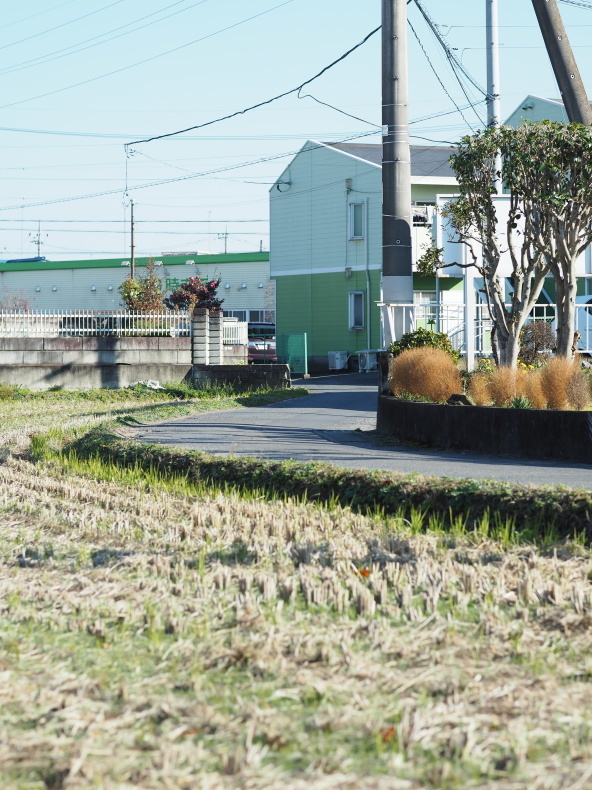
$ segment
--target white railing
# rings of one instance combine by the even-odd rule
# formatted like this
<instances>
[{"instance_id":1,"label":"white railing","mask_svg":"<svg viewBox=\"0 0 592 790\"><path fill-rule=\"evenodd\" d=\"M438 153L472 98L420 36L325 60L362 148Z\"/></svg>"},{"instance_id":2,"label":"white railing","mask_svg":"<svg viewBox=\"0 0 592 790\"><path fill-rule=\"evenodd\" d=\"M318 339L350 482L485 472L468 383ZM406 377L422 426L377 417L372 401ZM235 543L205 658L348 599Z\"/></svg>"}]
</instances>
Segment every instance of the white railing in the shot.
<instances>
[{"instance_id":1,"label":"white railing","mask_svg":"<svg viewBox=\"0 0 592 790\"><path fill-rule=\"evenodd\" d=\"M167 311L160 313L138 313L126 311L68 311L14 311L0 310L0 337L12 336L61 337L104 336L120 337L137 336L192 336L192 325L190 315L184 311ZM239 322L235 319L223 319L223 343L227 345L248 345L248 322Z\"/></svg>"},{"instance_id":2,"label":"white railing","mask_svg":"<svg viewBox=\"0 0 592 790\"><path fill-rule=\"evenodd\" d=\"M165 312L143 313L124 311L99 311L81 310L35 311L27 312L2 310L0 314L0 336L43 336L47 337L68 336L191 336L191 320L186 312L169 311Z\"/></svg>"},{"instance_id":3,"label":"white railing","mask_svg":"<svg viewBox=\"0 0 592 790\"><path fill-rule=\"evenodd\" d=\"M456 350L464 354L467 349L467 338L465 322L465 304L448 304L426 303L424 304L380 304L383 314L383 322L390 327L390 334L395 337L400 336L403 331L413 331L419 328L423 328L447 334ZM476 304L474 310L474 317L472 323L474 353L486 356L491 354L491 336L492 322L486 304ZM575 328L581 335L578 346L579 353L592 353L592 304L577 303ZM538 320L547 321L556 331L556 306L552 304L541 304L535 306L527 322Z\"/></svg>"},{"instance_id":4,"label":"white railing","mask_svg":"<svg viewBox=\"0 0 592 790\"><path fill-rule=\"evenodd\" d=\"M223 345L248 345L248 322L239 322L235 319L224 319L223 324Z\"/></svg>"}]
</instances>

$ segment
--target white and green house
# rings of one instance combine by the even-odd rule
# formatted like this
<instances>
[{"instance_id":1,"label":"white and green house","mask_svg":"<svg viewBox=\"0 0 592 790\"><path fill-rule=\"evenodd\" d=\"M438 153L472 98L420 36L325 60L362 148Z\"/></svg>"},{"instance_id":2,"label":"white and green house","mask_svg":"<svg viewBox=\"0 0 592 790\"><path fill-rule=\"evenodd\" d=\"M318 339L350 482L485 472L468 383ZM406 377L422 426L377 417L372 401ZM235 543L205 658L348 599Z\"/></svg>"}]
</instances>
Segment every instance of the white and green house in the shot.
<instances>
[{"instance_id":1,"label":"white and green house","mask_svg":"<svg viewBox=\"0 0 592 790\"><path fill-rule=\"evenodd\" d=\"M362 350L382 348L381 315L382 216L381 146L356 143L323 143L308 141L275 182L270 191L270 273L276 283L277 333L307 333L309 368L313 371L327 369L329 351L345 351L351 356ZM439 146L411 146L414 262L432 239L434 210L439 195L454 195L456 182L448 161L453 149ZM414 300L418 303L463 303L463 277L423 277L417 274L414 278Z\"/></svg>"}]
</instances>

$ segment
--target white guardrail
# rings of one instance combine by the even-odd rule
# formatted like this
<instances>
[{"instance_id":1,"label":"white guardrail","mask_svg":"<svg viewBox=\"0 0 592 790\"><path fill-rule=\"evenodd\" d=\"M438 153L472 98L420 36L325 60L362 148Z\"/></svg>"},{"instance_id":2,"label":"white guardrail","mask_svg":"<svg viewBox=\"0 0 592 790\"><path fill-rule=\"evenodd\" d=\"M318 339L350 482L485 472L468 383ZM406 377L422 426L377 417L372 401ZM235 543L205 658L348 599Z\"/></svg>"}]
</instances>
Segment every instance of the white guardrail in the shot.
<instances>
[{"instance_id":1,"label":"white guardrail","mask_svg":"<svg viewBox=\"0 0 592 790\"><path fill-rule=\"evenodd\" d=\"M187 312L175 311L156 313L143 313L124 311L87 311L83 310L71 311L20 311L0 310L0 337L20 336L53 337L119 337L152 336L189 337L192 333L192 324L190 316ZM248 345L248 323L230 319L223 321L223 342L227 345Z\"/></svg>"},{"instance_id":2,"label":"white guardrail","mask_svg":"<svg viewBox=\"0 0 592 790\"><path fill-rule=\"evenodd\" d=\"M423 304L381 304L382 310L391 315L384 316L394 326L406 326L412 331L421 328L448 334L454 349L462 353L466 353L465 310L464 304L449 304L425 303ZM489 355L491 351L491 333L492 323L486 304L476 304L473 322L474 346L475 352L480 355ZM576 319L575 326L581 337L578 344L578 352L592 354L592 297L578 297L579 301L576 305ZM541 304L535 306L527 322L545 320L556 330L556 304Z\"/></svg>"}]
</instances>

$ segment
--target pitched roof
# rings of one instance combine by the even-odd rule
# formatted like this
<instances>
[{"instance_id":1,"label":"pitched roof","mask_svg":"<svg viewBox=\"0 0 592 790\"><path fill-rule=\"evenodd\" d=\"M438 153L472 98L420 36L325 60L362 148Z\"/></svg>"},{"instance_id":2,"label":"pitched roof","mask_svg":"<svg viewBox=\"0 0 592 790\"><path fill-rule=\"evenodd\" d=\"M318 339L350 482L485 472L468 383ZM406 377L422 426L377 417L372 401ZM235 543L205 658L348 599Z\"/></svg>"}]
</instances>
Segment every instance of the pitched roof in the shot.
<instances>
[{"instance_id":1,"label":"pitched roof","mask_svg":"<svg viewBox=\"0 0 592 790\"><path fill-rule=\"evenodd\" d=\"M449 159L456 149L448 146L417 146L411 145L411 176L456 178L455 174L450 165ZM378 166L382 165L382 145L344 142L346 143L326 143L326 145L346 154L357 157Z\"/></svg>"}]
</instances>

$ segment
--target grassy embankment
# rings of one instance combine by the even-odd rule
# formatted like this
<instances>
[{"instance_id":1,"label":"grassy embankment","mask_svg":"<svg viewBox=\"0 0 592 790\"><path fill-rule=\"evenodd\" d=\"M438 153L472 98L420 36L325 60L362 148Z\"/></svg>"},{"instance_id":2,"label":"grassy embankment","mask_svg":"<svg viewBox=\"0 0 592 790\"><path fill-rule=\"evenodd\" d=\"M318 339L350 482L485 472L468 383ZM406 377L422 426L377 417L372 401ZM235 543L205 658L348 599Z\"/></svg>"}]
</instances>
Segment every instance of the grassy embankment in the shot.
<instances>
[{"instance_id":1,"label":"grassy embankment","mask_svg":"<svg viewBox=\"0 0 592 790\"><path fill-rule=\"evenodd\" d=\"M0 774L5 788L337 788L585 788L592 779L591 554L581 536L550 547L551 533L539 546L518 540L517 533L530 512L517 509L514 522L464 518L430 515L409 507L405 515L359 514L341 506L339 490L328 497L325 507L296 501L268 501L265 486L242 494L213 489L204 479L127 459L51 455L46 445L74 439L113 416L146 420L241 404L229 396L173 404L169 396L153 393L76 397L58 393L0 402L4 462L0 467ZM540 497L570 505L563 493L541 492Z\"/></svg>"}]
</instances>

